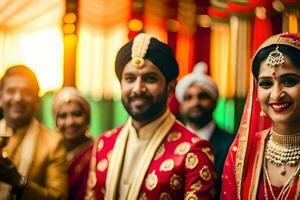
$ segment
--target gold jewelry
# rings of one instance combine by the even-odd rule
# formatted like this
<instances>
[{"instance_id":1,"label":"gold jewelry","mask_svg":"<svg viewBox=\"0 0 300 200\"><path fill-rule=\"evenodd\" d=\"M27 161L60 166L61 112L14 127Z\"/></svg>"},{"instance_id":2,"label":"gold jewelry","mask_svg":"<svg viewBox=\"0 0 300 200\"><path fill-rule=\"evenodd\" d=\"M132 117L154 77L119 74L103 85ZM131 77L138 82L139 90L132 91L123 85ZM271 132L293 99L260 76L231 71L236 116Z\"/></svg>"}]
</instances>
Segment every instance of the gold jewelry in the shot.
<instances>
[{"instance_id":1,"label":"gold jewelry","mask_svg":"<svg viewBox=\"0 0 300 200\"><path fill-rule=\"evenodd\" d=\"M279 46L277 46L275 50L271 52L270 53L267 58L266 62L268 66L274 67L279 65L283 65L281 64L285 63L285 58L283 54L283 53L278 50L279 48Z\"/></svg>"},{"instance_id":2,"label":"gold jewelry","mask_svg":"<svg viewBox=\"0 0 300 200\"><path fill-rule=\"evenodd\" d=\"M300 171L300 164L295 171L283 186L279 194L276 199L276 197L275 194L272 188L272 186L266 165L267 161L265 158L263 165L264 174L263 178L264 192L265 199L268 200L268 195L266 185L266 181L267 183L269 188L273 199L278 200L283 199L287 200L288 197L294 182Z\"/></svg>"},{"instance_id":3,"label":"gold jewelry","mask_svg":"<svg viewBox=\"0 0 300 200\"><path fill-rule=\"evenodd\" d=\"M295 134L291 135L281 135L275 132L271 129L270 133L270 137L267 143L266 154L266 159L277 166L281 166L281 167L280 171L281 175L285 175L286 171L285 166L287 165L292 167L297 165L299 161L300 157L300 133Z\"/></svg>"},{"instance_id":4,"label":"gold jewelry","mask_svg":"<svg viewBox=\"0 0 300 200\"><path fill-rule=\"evenodd\" d=\"M268 58L267 56L266 62L268 66L275 67L279 65L283 65L281 64L285 63L285 58L282 52L279 51L279 47L278 43L280 39L280 37L279 35L277 42L277 44L276 49L269 53Z\"/></svg>"},{"instance_id":5,"label":"gold jewelry","mask_svg":"<svg viewBox=\"0 0 300 200\"><path fill-rule=\"evenodd\" d=\"M262 117L265 117L266 115L266 114L262 109L259 114L261 118Z\"/></svg>"}]
</instances>

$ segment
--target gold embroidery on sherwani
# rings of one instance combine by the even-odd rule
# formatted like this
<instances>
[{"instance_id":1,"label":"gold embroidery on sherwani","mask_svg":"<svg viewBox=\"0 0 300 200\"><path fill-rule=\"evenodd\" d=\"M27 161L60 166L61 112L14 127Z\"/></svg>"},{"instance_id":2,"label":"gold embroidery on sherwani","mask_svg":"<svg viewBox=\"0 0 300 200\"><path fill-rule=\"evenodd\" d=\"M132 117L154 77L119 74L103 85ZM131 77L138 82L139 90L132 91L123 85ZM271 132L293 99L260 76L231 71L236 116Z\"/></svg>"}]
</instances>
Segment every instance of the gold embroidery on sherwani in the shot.
<instances>
[{"instance_id":1,"label":"gold embroidery on sherwani","mask_svg":"<svg viewBox=\"0 0 300 200\"><path fill-rule=\"evenodd\" d=\"M162 172L166 172L172 170L174 166L174 161L172 159L168 159L164 161L163 161L160 166L159 170Z\"/></svg>"},{"instance_id":2,"label":"gold embroidery on sherwani","mask_svg":"<svg viewBox=\"0 0 300 200\"><path fill-rule=\"evenodd\" d=\"M208 166L204 165L200 171L199 173L201 178L206 181L209 181L212 177L212 175L210 171Z\"/></svg>"},{"instance_id":3,"label":"gold embroidery on sherwani","mask_svg":"<svg viewBox=\"0 0 300 200\"><path fill-rule=\"evenodd\" d=\"M147 200L148 199L145 193L143 193L139 195L138 200Z\"/></svg>"},{"instance_id":4,"label":"gold embroidery on sherwani","mask_svg":"<svg viewBox=\"0 0 300 200\"><path fill-rule=\"evenodd\" d=\"M146 182L145 185L148 190L152 190L156 187L158 182L158 178L156 174L155 173L155 169L152 173L148 174L148 175L145 182Z\"/></svg>"},{"instance_id":5,"label":"gold embroidery on sherwani","mask_svg":"<svg viewBox=\"0 0 300 200\"><path fill-rule=\"evenodd\" d=\"M198 200L198 198L194 192L195 191L190 191L186 193L185 196L184 200Z\"/></svg>"},{"instance_id":6,"label":"gold embroidery on sherwani","mask_svg":"<svg viewBox=\"0 0 300 200\"><path fill-rule=\"evenodd\" d=\"M160 195L159 200L172 200L171 196L167 193L164 192Z\"/></svg>"},{"instance_id":7,"label":"gold embroidery on sherwani","mask_svg":"<svg viewBox=\"0 0 300 200\"><path fill-rule=\"evenodd\" d=\"M188 153L186 158L185 161L185 165L187 169L193 169L197 166L198 162L198 158L197 155L196 155L193 153Z\"/></svg>"},{"instance_id":8,"label":"gold embroidery on sherwani","mask_svg":"<svg viewBox=\"0 0 300 200\"><path fill-rule=\"evenodd\" d=\"M144 181L144 178L150 165L157 150L164 139L167 135L174 124L176 119L174 115L169 112L171 111L167 110L167 116L159 127L155 132L150 141L146 149L142 159L141 162L144 165L140 165L140 169L136 170L138 175L134 181L134 182L129 192L128 199L137 199L140 189Z\"/></svg>"},{"instance_id":9,"label":"gold embroidery on sherwani","mask_svg":"<svg viewBox=\"0 0 300 200\"><path fill-rule=\"evenodd\" d=\"M190 188L190 190L194 191L198 191L202 189L203 185L202 186L201 180L196 181L198 182L192 184Z\"/></svg>"},{"instance_id":10,"label":"gold embroidery on sherwani","mask_svg":"<svg viewBox=\"0 0 300 200\"><path fill-rule=\"evenodd\" d=\"M89 176L88 183L87 181L88 188L94 188L96 184L97 178L96 179L96 174L94 173L90 173Z\"/></svg>"},{"instance_id":11,"label":"gold embroidery on sherwani","mask_svg":"<svg viewBox=\"0 0 300 200\"><path fill-rule=\"evenodd\" d=\"M190 143L186 142L183 142L177 146L174 153L176 154L174 155L183 155L187 153L190 149Z\"/></svg>"},{"instance_id":12,"label":"gold embroidery on sherwani","mask_svg":"<svg viewBox=\"0 0 300 200\"><path fill-rule=\"evenodd\" d=\"M107 155L107 159L110 160L111 159L112 151L112 150L108 152Z\"/></svg>"},{"instance_id":13,"label":"gold embroidery on sherwani","mask_svg":"<svg viewBox=\"0 0 300 200\"><path fill-rule=\"evenodd\" d=\"M102 172L106 170L108 166L108 162L107 159L102 159L102 160L98 162L97 166L97 170L101 171Z\"/></svg>"},{"instance_id":14,"label":"gold embroidery on sherwani","mask_svg":"<svg viewBox=\"0 0 300 200\"><path fill-rule=\"evenodd\" d=\"M199 141L201 139L198 137L194 137L191 139L192 143L195 143Z\"/></svg>"},{"instance_id":15,"label":"gold embroidery on sherwani","mask_svg":"<svg viewBox=\"0 0 300 200\"><path fill-rule=\"evenodd\" d=\"M104 146L104 141L101 139L100 139L97 146L97 150L100 151L101 151Z\"/></svg>"},{"instance_id":16,"label":"gold embroidery on sherwani","mask_svg":"<svg viewBox=\"0 0 300 200\"><path fill-rule=\"evenodd\" d=\"M165 151L164 144L162 144L159 148L155 154L154 159L154 160L158 160L164 153Z\"/></svg>"},{"instance_id":17,"label":"gold embroidery on sherwani","mask_svg":"<svg viewBox=\"0 0 300 200\"><path fill-rule=\"evenodd\" d=\"M170 186L173 190L177 190L181 189L182 185L182 178L179 176L175 174L173 174L170 179Z\"/></svg>"},{"instance_id":18,"label":"gold embroidery on sherwani","mask_svg":"<svg viewBox=\"0 0 300 200\"><path fill-rule=\"evenodd\" d=\"M116 133L117 129L113 129L109 131L108 131L105 133L104 134L105 137L109 138L110 137L115 133Z\"/></svg>"},{"instance_id":19,"label":"gold embroidery on sherwani","mask_svg":"<svg viewBox=\"0 0 300 200\"><path fill-rule=\"evenodd\" d=\"M212 149L208 147L204 147L203 149L202 147L202 152L205 153L210 160L211 162L215 163L215 160L214 155L211 150Z\"/></svg>"},{"instance_id":20,"label":"gold embroidery on sherwani","mask_svg":"<svg viewBox=\"0 0 300 200\"><path fill-rule=\"evenodd\" d=\"M181 138L182 134L179 132L173 132L169 134L167 138L167 141L170 142L176 141Z\"/></svg>"}]
</instances>

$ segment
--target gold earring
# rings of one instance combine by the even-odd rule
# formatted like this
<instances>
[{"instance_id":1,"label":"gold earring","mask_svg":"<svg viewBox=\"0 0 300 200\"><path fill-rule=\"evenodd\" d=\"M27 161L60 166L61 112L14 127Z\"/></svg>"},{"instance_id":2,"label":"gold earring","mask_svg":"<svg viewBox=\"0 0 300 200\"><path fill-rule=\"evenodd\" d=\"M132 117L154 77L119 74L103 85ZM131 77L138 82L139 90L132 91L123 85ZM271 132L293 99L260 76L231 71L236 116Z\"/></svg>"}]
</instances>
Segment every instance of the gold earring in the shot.
<instances>
[{"instance_id":1,"label":"gold earring","mask_svg":"<svg viewBox=\"0 0 300 200\"><path fill-rule=\"evenodd\" d=\"M259 114L261 118L262 117L265 117L266 115L266 114L262 109Z\"/></svg>"}]
</instances>

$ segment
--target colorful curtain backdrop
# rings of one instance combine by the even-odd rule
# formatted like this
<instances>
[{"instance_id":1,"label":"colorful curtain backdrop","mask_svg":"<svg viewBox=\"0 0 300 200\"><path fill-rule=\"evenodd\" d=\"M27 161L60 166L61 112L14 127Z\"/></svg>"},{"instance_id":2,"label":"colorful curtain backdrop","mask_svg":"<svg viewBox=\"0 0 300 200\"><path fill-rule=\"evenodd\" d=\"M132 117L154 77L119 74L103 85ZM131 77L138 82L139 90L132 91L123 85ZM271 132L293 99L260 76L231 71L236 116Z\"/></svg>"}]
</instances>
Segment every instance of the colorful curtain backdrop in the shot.
<instances>
[{"instance_id":1,"label":"colorful curtain backdrop","mask_svg":"<svg viewBox=\"0 0 300 200\"><path fill-rule=\"evenodd\" d=\"M287 32L298 33L300 32L300 4L299 0L283 0L283 3L280 4L279 2L276 4L274 5L278 6L275 8L279 11L283 11L283 32Z\"/></svg>"},{"instance_id":2,"label":"colorful curtain backdrop","mask_svg":"<svg viewBox=\"0 0 300 200\"><path fill-rule=\"evenodd\" d=\"M41 95L47 91L61 87L62 83L63 55L63 42L61 26L63 17L65 10L65 0L53 0L49 1L45 0L20 0L16 1L4 0L0 0L0 7L0 76L2 75L8 66L16 64L24 64L29 66L37 75L41 88Z\"/></svg>"},{"instance_id":3,"label":"colorful curtain backdrop","mask_svg":"<svg viewBox=\"0 0 300 200\"><path fill-rule=\"evenodd\" d=\"M105 130L119 125L127 119L127 116L120 104L120 90L119 83L114 72L114 62L117 51L128 39L128 28L129 8L130 2L127 0L113 0L109 1L103 0L80 0L78 8L79 19L78 30L78 39L76 77L76 84L80 91L81 91L89 97L92 106L91 131L94 135L97 135Z\"/></svg>"},{"instance_id":4,"label":"colorful curtain backdrop","mask_svg":"<svg viewBox=\"0 0 300 200\"><path fill-rule=\"evenodd\" d=\"M219 98L217 107L214 114L214 118L219 125L224 128L233 133L234 128L235 112L235 97L234 99L235 91L236 80L235 76L237 72L231 63L231 36L229 14L228 10L227 3L219 1L212 1L211 6L208 11L213 20L213 23L211 27L211 34L210 47L211 51L210 58L210 64L211 76L216 82L218 86L219 90Z\"/></svg>"},{"instance_id":5,"label":"colorful curtain backdrop","mask_svg":"<svg viewBox=\"0 0 300 200\"><path fill-rule=\"evenodd\" d=\"M114 61L116 53L120 46L141 32L149 33L170 44L174 51L180 66L180 78L191 71L197 62L204 61L208 63L209 72L217 83L220 91L220 97L214 117L220 126L233 133L237 130L244 103L248 89L251 57L259 45L270 35L284 31L299 32L299 3L295 0L175 0L166 0L162 1L152 0L114 0L110 1L98 0L79 0L78 5L78 39L76 69L76 85L89 99L92 105L92 119L91 130L95 136L108 129L117 126L126 121L128 117L120 101L120 88L114 73ZM178 103L173 98L171 102L171 109L177 114ZM45 97L45 101L51 102L51 94Z\"/></svg>"}]
</instances>

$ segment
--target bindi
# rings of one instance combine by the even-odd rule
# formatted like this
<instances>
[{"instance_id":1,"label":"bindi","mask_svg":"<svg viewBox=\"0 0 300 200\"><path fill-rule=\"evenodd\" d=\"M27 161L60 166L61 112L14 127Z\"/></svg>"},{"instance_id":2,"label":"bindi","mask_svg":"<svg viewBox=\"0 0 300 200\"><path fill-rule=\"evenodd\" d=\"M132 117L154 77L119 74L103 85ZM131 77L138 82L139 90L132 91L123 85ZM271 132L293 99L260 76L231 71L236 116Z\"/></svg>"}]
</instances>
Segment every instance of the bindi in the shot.
<instances>
[{"instance_id":1,"label":"bindi","mask_svg":"<svg viewBox=\"0 0 300 200\"><path fill-rule=\"evenodd\" d=\"M277 76L276 72L272 72L272 77L273 75L274 79L277 79L276 74Z\"/></svg>"}]
</instances>

